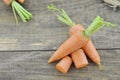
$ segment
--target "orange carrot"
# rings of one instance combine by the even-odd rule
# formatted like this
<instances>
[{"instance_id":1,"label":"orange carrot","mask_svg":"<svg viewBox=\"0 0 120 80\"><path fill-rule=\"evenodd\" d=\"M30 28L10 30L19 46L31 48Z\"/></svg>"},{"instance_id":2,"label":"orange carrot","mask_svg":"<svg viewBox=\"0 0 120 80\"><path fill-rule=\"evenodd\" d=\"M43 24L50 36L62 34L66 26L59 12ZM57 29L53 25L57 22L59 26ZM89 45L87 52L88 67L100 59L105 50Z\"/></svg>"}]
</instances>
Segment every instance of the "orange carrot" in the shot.
<instances>
[{"instance_id":1,"label":"orange carrot","mask_svg":"<svg viewBox=\"0 0 120 80\"><path fill-rule=\"evenodd\" d=\"M78 49L83 47L84 45L88 43L89 39L89 36L101 29L102 27L106 25L107 26L114 26L116 25L112 24L109 22L104 21L103 18L102 18L99 16L97 16L86 30L83 31L79 30L77 31L69 38L58 48L48 61L48 63L50 63L60 59L68 55L76 50L78 50ZM76 25L69 17L66 12L62 9L58 10L60 9L57 9L55 5L51 4L48 6L48 8L49 10L56 11L60 12L61 16L58 15L58 20L60 20L60 21L65 23L66 24L70 26L74 26Z\"/></svg>"},{"instance_id":2,"label":"orange carrot","mask_svg":"<svg viewBox=\"0 0 120 80\"><path fill-rule=\"evenodd\" d=\"M78 49L80 50L77 50L71 54L71 56L76 68L82 68L88 65L88 61L85 54L82 49Z\"/></svg>"},{"instance_id":3,"label":"orange carrot","mask_svg":"<svg viewBox=\"0 0 120 80\"><path fill-rule=\"evenodd\" d=\"M69 31L69 34L72 35L75 33L77 32L75 31L83 30L81 31L85 30L83 26L81 24L77 24L77 25L71 27Z\"/></svg>"},{"instance_id":4,"label":"orange carrot","mask_svg":"<svg viewBox=\"0 0 120 80\"><path fill-rule=\"evenodd\" d=\"M5 4L10 5L12 1L13 0L3 0Z\"/></svg>"},{"instance_id":5,"label":"orange carrot","mask_svg":"<svg viewBox=\"0 0 120 80\"><path fill-rule=\"evenodd\" d=\"M67 73L72 63L72 59L68 56L64 57L56 66L56 69L63 73Z\"/></svg>"},{"instance_id":6,"label":"orange carrot","mask_svg":"<svg viewBox=\"0 0 120 80\"><path fill-rule=\"evenodd\" d=\"M105 23L101 17L97 16L99 17L96 17L96 18L90 26L91 27L89 27L84 31L78 31L75 33L63 43L51 57L48 62L49 63L53 62L62 58L68 55L78 49L81 48L86 44L87 44L87 43L89 40L89 36L104 26L103 25L107 24L106 23L109 24L107 22Z\"/></svg>"},{"instance_id":7,"label":"orange carrot","mask_svg":"<svg viewBox=\"0 0 120 80\"><path fill-rule=\"evenodd\" d=\"M13 0L3 0L5 4L10 5L12 1ZM17 0L18 2L23 3L24 3L25 0Z\"/></svg>"},{"instance_id":8,"label":"orange carrot","mask_svg":"<svg viewBox=\"0 0 120 80\"><path fill-rule=\"evenodd\" d=\"M48 62L49 63L53 62L62 58L68 55L78 49L82 47L88 42L89 38L88 39L87 35L84 35L86 34L82 31L83 32L78 31L74 34L60 46L57 50L51 57Z\"/></svg>"},{"instance_id":9,"label":"orange carrot","mask_svg":"<svg viewBox=\"0 0 120 80\"><path fill-rule=\"evenodd\" d=\"M80 68L84 67L88 65L88 61L85 54L82 49L78 49L80 50L77 50L71 54L71 56L76 68ZM75 26L71 27L70 31L69 29L69 34L71 35L75 33L75 32L79 30L83 30L85 29L81 26L83 25L78 24Z\"/></svg>"},{"instance_id":10,"label":"orange carrot","mask_svg":"<svg viewBox=\"0 0 120 80\"><path fill-rule=\"evenodd\" d=\"M88 57L94 62L95 62L95 63L100 65L100 57L98 53L91 40L89 40L87 44L82 48L85 52ZM84 27L82 25L78 24L78 25L71 28L69 32L71 35L73 34L78 30L84 30Z\"/></svg>"},{"instance_id":11,"label":"orange carrot","mask_svg":"<svg viewBox=\"0 0 120 80\"><path fill-rule=\"evenodd\" d=\"M26 1L24 0L18 0L18 2L23 3Z\"/></svg>"},{"instance_id":12,"label":"orange carrot","mask_svg":"<svg viewBox=\"0 0 120 80\"><path fill-rule=\"evenodd\" d=\"M89 40L89 42L82 48L85 52L88 57L94 62L99 65L100 65L100 57L98 53L91 40Z\"/></svg>"}]
</instances>

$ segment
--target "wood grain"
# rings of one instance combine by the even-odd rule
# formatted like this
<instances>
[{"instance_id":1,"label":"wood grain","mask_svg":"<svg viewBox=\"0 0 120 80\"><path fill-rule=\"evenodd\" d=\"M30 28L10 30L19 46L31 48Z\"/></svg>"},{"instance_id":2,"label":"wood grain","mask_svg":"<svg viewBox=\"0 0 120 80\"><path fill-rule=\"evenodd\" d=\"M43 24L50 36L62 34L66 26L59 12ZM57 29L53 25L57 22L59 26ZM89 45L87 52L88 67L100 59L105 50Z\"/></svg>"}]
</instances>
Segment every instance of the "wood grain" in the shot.
<instances>
[{"instance_id":1,"label":"wood grain","mask_svg":"<svg viewBox=\"0 0 120 80\"><path fill-rule=\"evenodd\" d=\"M76 69L73 64L68 74L63 74L56 70L55 67L56 63L48 64L47 61L50 56L53 52L54 51L36 51L18 52L0 52L0 80L49 80L47 79L52 80L74 80L72 79L78 80L82 79L83 80L119 80L120 76L120 53L119 55L120 50L99 50L98 52L100 53L102 66L102 71L99 70L97 65L92 62L89 59L89 65L87 67L80 69Z\"/></svg>"},{"instance_id":2,"label":"wood grain","mask_svg":"<svg viewBox=\"0 0 120 80\"><path fill-rule=\"evenodd\" d=\"M0 80L75 80L108 80L119 80L120 78L120 35L120 19L119 21L120 13L119 15L120 11L119 7L115 13L112 8L109 7L104 5L101 0L33 0L26 0L26 1L23 5L23 6L34 15L33 19L26 23L23 23L19 18L19 25L16 25L15 22L13 14L10 7L4 4L1 0L0 3ZM59 72L55 69L55 66L57 62L56 63L48 64L47 61L50 56L57 48L60 44L66 40L69 36L68 32L70 27L67 26L56 19L56 13L51 12L46 9L47 5L51 3L54 3L57 7L65 9L72 19L74 21L77 23L81 23L82 24L87 28L93 19L98 15L102 17L107 21L113 22L113 23L117 24L117 28L108 28L106 27L101 30L97 33L91 36L91 38L93 41L96 47L99 51L101 58L102 67L102 71L99 70L97 65L95 65L90 59L89 62L90 63L86 68L80 69L75 69L74 65L73 64L70 70L66 75Z\"/></svg>"},{"instance_id":3,"label":"wood grain","mask_svg":"<svg viewBox=\"0 0 120 80\"><path fill-rule=\"evenodd\" d=\"M120 19L119 21L120 13L120 9L118 8L117 12L114 12L112 8L109 7L104 5L101 0L73 0L40 0L26 0L25 4L23 4L24 7L34 15L32 16L34 16L32 20L26 23L24 23L20 20L18 27L15 23L14 17L12 11L10 10L12 9L7 6L1 1L0 2L0 35L1 33L0 38L7 39L16 39L17 41L16 45L15 47L9 46L1 46L3 45L7 45L7 43L2 44L0 47L0 51L7 50L49 50L53 50L57 48L60 44L66 40L69 36L68 32L69 28L69 27L62 23L57 20L55 15L56 13L51 12L46 9L48 8L46 8L48 4L53 3L60 8L64 8L69 14L73 21L77 22L75 23L80 23L87 27L96 16L99 15L105 19L107 21L113 22L113 23L117 24L117 27L115 28L103 28L103 29L92 36L91 37L97 49L103 49L120 48L120 36L119 38L120 32Z\"/></svg>"}]
</instances>

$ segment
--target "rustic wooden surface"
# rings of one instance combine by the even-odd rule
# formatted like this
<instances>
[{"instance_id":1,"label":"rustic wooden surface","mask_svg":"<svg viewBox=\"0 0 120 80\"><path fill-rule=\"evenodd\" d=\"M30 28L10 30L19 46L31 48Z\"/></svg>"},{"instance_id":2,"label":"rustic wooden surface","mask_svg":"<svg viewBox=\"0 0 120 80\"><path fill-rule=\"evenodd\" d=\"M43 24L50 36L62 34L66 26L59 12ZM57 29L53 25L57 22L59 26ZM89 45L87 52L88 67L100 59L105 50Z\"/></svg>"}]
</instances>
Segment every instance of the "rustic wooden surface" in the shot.
<instances>
[{"instance_id":1,"label":"rustic wooden surface","mask_svg":"<svg viewBox=\"0 0 120 80\"><path fill-rule=\"evenodd\" d=\"M86 67L82 69L75 69L74 65L73 67L73 64L68 74L63 74L57 71L55 68L56 63L50 64L47 63L49 56L53 51L37 51L19 52L0 52L0 80L75 80L95 80L119 80L120 76L120 58L119 60L120 54L120 50L99 50L100 55L101 57L102 69L101 71L99 70L97 65L96 65L90 61L88 62L90 62L89 66Z\"/></svg>"},{"instance_id":2,"label":"rustic wooden surface","mask_svg":"<svg viewBox=\"0 0 120 80\"><path fill-rule=\"evenodd\" d=\"M54 80L74 80L72 79L78 80L82 79L83 80L119 80L120 78L120 58L119 60L120 54L120 36L119 38L120 32L120 19L119 21L120 14L120 10L119 7L115 13L113 9L104 5L101 0L33 0L26 0L25 4L23 6L34 15L33 19L26 23L24 23L20 21L18 26L15 22L11 8L5 5L1 0L0 3L0 80ZM75 69L73 65L68 74L65 75L57 71L56 71L55 67L54 67L56 63L51 64L47 64L47 61L50 56L57 48L61 43L69 37L68 31L69 27L64 24L60 22L56 19L55 13L48 11L46 7L49 3L53 3L58 6L56 7L63 8L69 13L69 14L73 21L77 23L81 23L82 24L87 28L93 19L98 15L102 17L107 21L113 22L113 23L117 24L117 28L103 28L102 30L95 34L91 36L92 39L101 56L103 70L99 71L98 67L93 63L89 60L90 64L87 67L79 70Z\"/></svg>"}]
</instances>

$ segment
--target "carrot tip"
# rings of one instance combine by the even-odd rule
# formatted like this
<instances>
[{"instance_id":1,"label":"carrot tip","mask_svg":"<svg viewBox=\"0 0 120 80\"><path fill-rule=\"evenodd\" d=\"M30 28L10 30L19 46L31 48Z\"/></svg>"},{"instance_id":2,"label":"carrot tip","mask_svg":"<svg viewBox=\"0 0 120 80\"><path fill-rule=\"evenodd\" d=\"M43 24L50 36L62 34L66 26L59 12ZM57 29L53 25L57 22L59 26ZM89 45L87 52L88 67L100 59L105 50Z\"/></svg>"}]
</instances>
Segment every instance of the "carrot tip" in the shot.
<instances>
[{"instance_id":1,"label":"carrot tip","mask_svg":"<svg viewBox=\"0 0 120 80\"><path fill-rule=\"evenodd\" d=\"M50 59L49 61L48 59L48 63L51 63Z\"/></svg>"},{"instance_id":2,"label":"carrot tip","mask_svg":"<svg viewBox=\"0 0 120 80\"><path fill-rule=\"evenodd\" d=\"M101 63L98 63L99 69L99 70L103 70L102 69Z\"/></svg>"},{"instance_id":3,"label":"carrot tip","mask_svg":"<svg viewBox=\"0 0 120 80\"><path fill-rule=\"evenodd\" d=\"M52 63L53 61L51 57L48 61L48 63Z\"/></svg>"}]
</instances>

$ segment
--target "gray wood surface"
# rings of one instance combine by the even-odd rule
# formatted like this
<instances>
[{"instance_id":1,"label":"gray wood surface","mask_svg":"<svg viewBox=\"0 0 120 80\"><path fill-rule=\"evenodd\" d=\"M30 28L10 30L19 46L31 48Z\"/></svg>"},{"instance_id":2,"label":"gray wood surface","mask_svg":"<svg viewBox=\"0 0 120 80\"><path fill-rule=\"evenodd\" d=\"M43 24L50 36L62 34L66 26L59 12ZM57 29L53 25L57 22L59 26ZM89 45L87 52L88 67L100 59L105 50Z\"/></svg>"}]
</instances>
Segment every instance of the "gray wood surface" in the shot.
<instances>
[{"instance_id":1,"label":"gray wood surface","mask_svg":"<svg viewBox=\"0 0 120 80\"><path fill-rule=\"evenodd\" d=\"M119 36L120 32L120 19L119 21L120 13L120 9L118 8L117 12L114 12L112 8L109 7L104 5L101 0L33 0L26 0L25 4L23 5L26 9L32 13L34 17L33 18L32 20L26 23L24 23L20 21L18 26L14 24L16 23L15 22L13 14L10 8L3 3L2 0L0 2L0 35L0 40L4 40L2 41L4 42L0 42L0 50L52 50L57 48L60 44L66 40L69 36L68 32L69 28L68 26L60 22L56 19L55 13L48 11L46 7L47 7L48 4L53 3L58 7L60 8L64 8L68 13L71 16L72 20L76 22L76 23L80 23L87 27L96 16L99 15L105 19L107 21L113 22L113 23L117 24L117 27L115 28L104 28L100 31L91 36L94 43L98 50L99 49L103 49L120 48L120 40ZM10 40L6 41L3 39L8 39Z\"/></svg>"},{"instance_id":2,"label":"gray wood surface","mask_svg":"<svg viewBox=\"0 0 120 80\"><path fill-rule=\"evenodd\" d=\"M0 80L119 80L120 78L120 54L120 50L99 50L98 52L100 53L101 59L102 68L101 72L98 68L98 66L89 60L89 65L86 67L81 69L77 69L72 65L68 73L69 74L63 74L55 69L55 64L56 66L57 62L56 63L48 64L47 61L50 56L53 52L54 51L37 51L19 52L0 52Z\"/></svg>"},{"instance_id":3,"label":"gray wood surface","mask_svg":"<svg viewBox=\"0 0 120 80\"><path fill-rule=\"evenodd\" d=\"M120 36L119 38L120 32L120 19L119 21L120 13L120 9L119 7L115 13L112 8L109 7L104 5L101 0L26 0L25 4L23 4L24 7L34 15L33 19L26 23L23 23L20 19L19 25L16 25L15 22L13 14L10 7L6 6L1 0L0 3L0 80L75 80L108 80L119 80L120 78ZM46 9L47 5L51 3L54 3L57 7L65 9L72 19L74 21L77 23L81 23L83 25L87 28L93 19L98 15L102 17L107 21L113 22L113 23L117 24L117 28L108 28L106 27L101 30L93 35L91 37L99 53L100 53L102 66L102 71L99 70L97 65L95 65L90 59L89 62L90 64L86 67L82 69L75 69L74 65L72 65L70 71L66 75L61 73L55 69L55 64L56 66L57 62L50 64L47 63L47 61L50 56L60 45L63 42L69 37L68 30L69 32L70 27L60 22L56 19L56 13L51 12Z\"/></svg>"}]
</instances>

